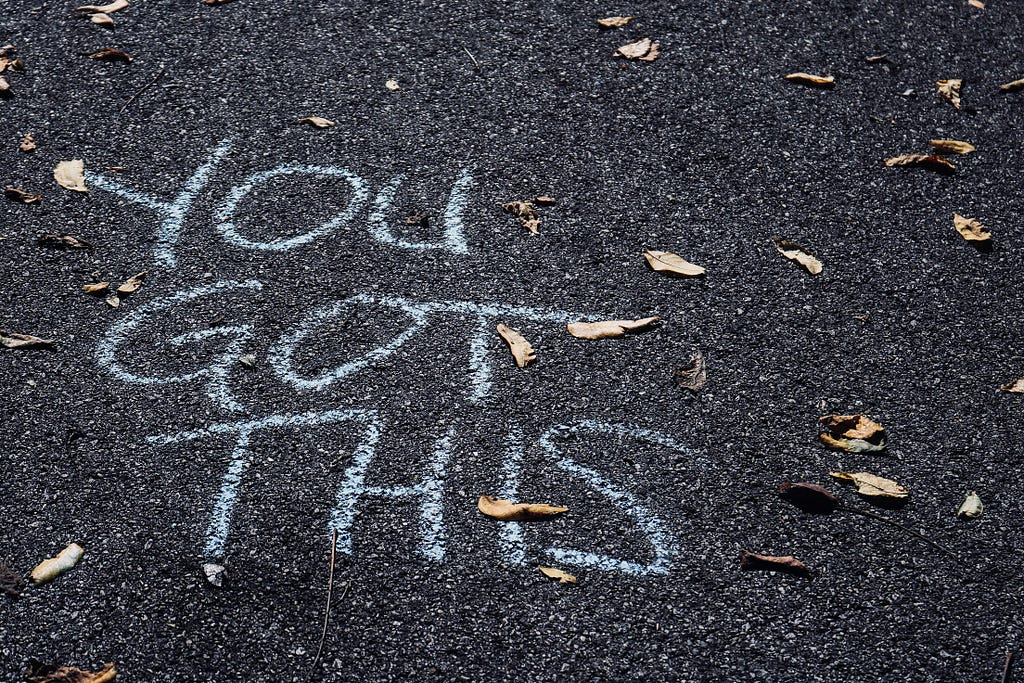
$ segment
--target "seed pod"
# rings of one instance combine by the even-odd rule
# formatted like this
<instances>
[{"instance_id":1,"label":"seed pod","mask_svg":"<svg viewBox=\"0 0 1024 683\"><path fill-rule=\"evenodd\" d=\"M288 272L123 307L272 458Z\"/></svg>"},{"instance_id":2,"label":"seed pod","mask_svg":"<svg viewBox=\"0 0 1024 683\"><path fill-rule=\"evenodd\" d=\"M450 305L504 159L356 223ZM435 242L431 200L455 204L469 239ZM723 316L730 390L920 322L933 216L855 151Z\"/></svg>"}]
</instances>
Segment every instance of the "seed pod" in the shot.
<instances>
[{"instance_id":1,"label":"seed pod","mask_svg":"<svg viewBox=\"0 0 1024 683\"><path fill-rule=\"evenodd\" d=\"M788 482L776 489L781 497L804 511L816 514L829 514L839 507L839 501L833 494L823 487L808 483L792 483Z\"/></svg>"}]
</instances>

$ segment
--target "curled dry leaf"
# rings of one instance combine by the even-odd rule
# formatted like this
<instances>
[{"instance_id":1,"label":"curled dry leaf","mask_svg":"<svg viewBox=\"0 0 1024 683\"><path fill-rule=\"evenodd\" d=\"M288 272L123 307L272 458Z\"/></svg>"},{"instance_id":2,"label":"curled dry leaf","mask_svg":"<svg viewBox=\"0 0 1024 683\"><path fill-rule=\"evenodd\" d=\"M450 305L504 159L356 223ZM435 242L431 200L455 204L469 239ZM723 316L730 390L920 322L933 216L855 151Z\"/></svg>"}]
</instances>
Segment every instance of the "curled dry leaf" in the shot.
<instances>
[{"instance_id":1,"label":"curled dry leaf","mask_svg":"<svg viewBox=\"0 0 1024 683\"><path fill-rule=\"evenodd\" d=\"M128 0L116 0L106 5L87 5L76 7L75 10L85 12L110 14L125 9L129 6Z\"/></svg>"},{"instance_id":2,"label":"curled dry leaf","mask_svg":"<svg viewBox=\"0 0 1024 683\"><path fill-rule=\"evenodd\" d=\"M999 89L1004 92L1016 92L1024 89L1024 78L999 85Z\"/></svg>"},{"instance_id":3,"label":"curled dry leaf","mask_svg":"<svg viewBox=\"0 0 1024 683\"><path fill-rule=\"evenodd\" d=\"M133 58L127 53L118 49L109 47L105 47L87 56L91 59L105 61L116 61L126 63L132 62Z\"/></svg>"},{"instance_id":4,"label":"curled dry leaf","mask_svg":"<svg viewBox=\"0 0 1024 683\"><path fill-rule=\"evenodd\" d=\"M805 512L817 514L828 514L839 508L839 501L830 491L818 485L803 482L793 483L788 482L778 487L777 491L782 498Z\"/></svg>"},{"instance_id":5,"label":"curled dry leaf","mask_svg":"<svg viewBox=\"0 0 1024 683\"><path fill-rule=\"evenodd\" d=\"M977 220L973 218L967 218L955 213L953 215L953 221L955 229L965 240L973 242L988 242L991 238L991 234L988 228L983 225Z\"/></svg>"},{"instance_id":6,"label":"curled dry leaf","mask_svg":"<svg viewBox=\"0 0 1024 683\"><path fill-rule=\"evenodd\" d=\"M523 368L536 359L534 350L530 343L516 331L503 324L498 324L497 331L507 343L518 367Z\"/></svg>"},{"instance_id":7,"label":"curled dry leaf","mask_svg":"<svg viewBox=\"0 0 1024 683\"><path fill-rule=\"evenodd\" d=\"M986 6L985 7L985 3L980 0L968 0L968 5L969 5L978 9L984 10Z\"/></svg>"},{"instance_id":8,"label":"curled dry leaf","mask_svg":"<svg viewBox=\"0 0 1024 683\"><path fill-rule=\"evenodd\" d=\"M533 201L536 205L541 206L548 206L553 205L557 203L555 198L548 196L536 196Z\"/></svg>"},{"instance_id":9,"label":"curled dry leaf","mask_svg":"<svg viewBox=\"0 0 1024 683\"><path fill-rule=\"evenodd\" d=\"M649 38L645 38L619 47L616 51L613 56L620 57L632 60L647 61L654 61L659 55L659 43L654 42Z\"/></svg>"},{"instance_id":10,"label":"curled dry leaf","mask_svg":"<svg viewBox=\"0 0 1024 683\"><path fill-rule=\"evenodd\" d=\"M867 472L830 472L830 476L842 482L854 484L857 488L857 493L863 496L868 497L894 499L903 499L908 496L909 490L896 482Z\"/></svg>"},{"instance_id":11,"label":"curled dry leaf","mask_svg":"<svg viewBox=\"0 0 1024 683\"><path fill-rule=\"evenodd\" d=\"M89 18L90 22L100 26L113 27L115 24L114 20L108 14L102 13L94 13Z\"/></svg>"},{"instance_id":12,"label":"curled dry leaf","mask_svg":"<svg viewBox=\"0 0 1024 683\"><path fill-rule=\"evenodd\" d=\"M790 260L799 264L812 275L816 275L822 272L823 266L821 262L798 244L776 237L773 241L778 252Z\"/></svg>"},{"instance_id":13,"label":"curled dry leaf","mask_svg":"<svg viewBox=\"0 0 1024 683\"><path fill-rule=\"evenodd\" d=\"M298 119L300 123L306 123L317 128L327 128L334 127L336 123L328 119L316 116L309 116Z\"/></svg>"},{"instance_id":14,"label":"curled dry leaf","mask_svg":"<svg viewBox=\"0 0 1024 683\"><path fill-rule=\"evenodd\" d=\"M584 322L568 323L567 328L569 333L574 337L592 340L624 336L628 332L642 331L661 320L657 315L646 318L635 320L613 320L588 323Z\"/></svg>"},{"instance_id":15,"label":"curled dry leaf","mask_svg":"<svg viewBox=\"0 0 1024 683\"><path fill-rule=\"evenodd\" d=\"M510 213L518 217L523 227L527 228L532 234L539 234L539 226L540 220L534 204L530 202L522 201L514 201L500 204L503 211Z\"/></svg>"},{"instance_id":16,"label":"curled dry leaf","mask_svg":"<svg viewBox=\"0 0 1024 683\"><path fill-rule=\"evenodd\" d=\"M144 282L147 271L144 271L131 277L122 283L116 290L118 295L125 296L135 293L141 286Z\"/></svg>"},{"instance_id":17,"label":"curled dry leaf","mask_svg":"<svg viewBox=\"0 0 1024 683\"><path fill-rule=\"evenodd\" d=\"M32 133L26 133L20 143L19 148L22 152L29 153L34 151L37 147Z\"/></svg>"},{"instance_id":18,"label":"curled dry leaf","mask_svg":"<svg viewBox=\"0 0 1024 683\"><path fill-rule=\"evenodd\" d=\"M648 264L654 271L674 276L695 277L704 275L706 271L703 267L688 262L678 255L671 252L654 250L647 250L643 254Z\"/></svg>"},{"instance_id":19,"label":"curled dry leaf","mask_svg":"<svg viewBox=\"0 0 1024 683\"><path fill-rule=\"evenodd\" d=\"M706 382L706 364L702 353L699 350L691 359L689 365L685 367L676 368L673 372L673 379L676 385L687 390L696 393L702 389Z\"/></svg>"},{"instance_id":20,"label":"curled dry leaf","mask_svg":"<svg viewBox=\"0 0 1024 683\"><path fill-rule=\"evenodd\" d=\"M11 186L6 186L4 189L4 195L9 199L16 202L26 204L31 204L38 203L41 199L41 194L34 194L17 187Z\"/></svg>"},{"instance_id":21,"label":"curled dry leaf","mask_svg":"<svg viewBox=\"0 0 1024 683\"><path fill-rule=\"evenodd\" d=\"M854 453L883 451L886 447L887 436L883 426L863 415L829 415L821 417L819 421L824 431L819 436L820 441L829 448Z\"/></svg>"},{"instance_id":22,"label":"curled dry leaf","mask_svg":"<svg viewBox=\"0 0 1024 683\"><path fill-rule=\"evenodd\" d=\"M1024 376L1000 387L1001 391L1009 393L1024 393Z\"/></svg>"},{"instance_id":23,"label":"curled dry leaf","mask_svg":"<svg viewBox=\"0 0 1024 683\"><path fill-rule=\"evenodd\" d=\"M960 93L962 85L962 79L942 79L937 82L937 89L939 94L950 102L958 111L961 107L961 100Z\"/></svg>"},{"instance_id":24,"label":"curled dry leaf","mask_svg":"<svg viewBox=\"0 0 1024 683\"><path fill-rule=\"evenodd\" d=\"M830 75L815 75L803 72L796 72L785 75L784 78L789 81L805 85L822 88L830 88L834 86L834 77Z\"/></svg>"},{"instance_id":25,"label":"curled dry leaf","mask_svg":"<svg viewBox=\"0 0 1024 683\"><path fill-rule=\"evenodd\" d=\"M957 510L957 517L964 519L974 519L982 515L984 508L982 501L975 491L971 491Z\"/></svg>"},{"instance_id":26,"label":"curled dry leaf","mask_svg":"<svg viewBox=\"0 0 1024 683\"><path fill-rule=\"evenodd\" d=\"M946 175L952 175L956 169L955 165L940 155L910 154L887 158L884 163L886 167L898 167L917 166Z\"/></svg>"},{"instance_id":27,"label":"curled dry leaf","mask_svg":"<svg viewBox=\"0 0 1024 683\"><path fill-rule=\"evenodd\" d=\"M806 565L792 556L773 556L754 553L742 550L739 557L741 569L750 570L761 570L778 571L801 576L809 576L810 572Z\"/></svg>"},{"instance_id":28,"label":"curled dry leaf","mask_svg":"<svg viewBox=\"0 0 1024 683\"><path fill-rule=\"evenodd\" d=\"M929 141L937 154L968 154L977 150L972 144L963 141L947 139L934 139Z\"/></svg>"},{"instance_id":29,"label":"curled dry leaf","mask_svg":"<svg viewBox=\"0 0 1024 683\"><path fill-rule=\"evenodd\" d=\"M79 159L61 161L55 166L53 174L56 181L60 186L66 189L78 192L89 192L85 184L84 171L84 162Z\"/></svg>"},{"instance_id":30,"label":"curled dry leaf","mask_svg":"<svg viewBox=\"0 0 1024 683\"><path fill-rule=\"evenodd\" d=\"M12 598L18 598L26 586L26 583L23 577L12 569L3 559L0 559L0 592Z\"/></svg>"},{"instance_id":31,"label":"curled dry leaf","mask_svg":"<svg viewBox=\"0 0 1024 683\"><path fill-rule=\"evenodd\" d=\"M93 249L94 245L86 241L71 235L45 234L38 237L37 241L39 245L52 248L65 249Z\"/></svg>"},{"instance_id":32,"label":"curled dry leaf","mask_svg":"<svg viewBox=\"0 0 1024 683\"><path fill-rule=\"evenodd\" d=\"M96 283L87 283L82 286L83 291L88 294L100 294L106 292L109 288L110 283L107 281Z\"/></svg>"},{"instance_id":33,"label":"curled dry leaf","mask_svg":"<svg viewBox=\"0 0 1024 683\"><path fill-rule=\"evenodd\" d=\"M32 580L37 584L48 582L60 576L68 571L78 563L84 554L84 549L76 543L71 543L55 557L46 559L34 568L31 574Z\"/></svg>"},{"instance_id":34,"label":"curled dry leaf","mask_svg":"<svg viewBox=\"0 0 1024 683\"><path fill-rule=\"evenodd\" d=\"M75 667L63 666L52 664L44 664L37 661L30 661L28 668L25 672L26 679L30 683L109 683L115 680L117 673L114 663L108 663L101 670L94 672L86 671Z\"/></svg>"},{"instance_id":35,"label":"curled dry leaf","mask_svg":"<svg viewBox=\"0 0 1024 683\"><path fill-rule=\"evenodd\" d=\"M543 573L547 578L556 579L562 584L577 584L577 579L575 576L556 568L554 568L543 566L537 566L538 570Z\"/></svg>"},{"instance_id":36,"label":"curled dry leaf","mask_svg":"<svg viewBox=\"0 0 1024 683\"><path fill-rule=\"evenodd\" d=\"M489 496L479 496L478 501L478 508L480 512L489 517L502 521L533 521L549 519L567 511L568 508L545 504L523 503L517 503Z\"/></svg>"},{"instance_id":37,"label":"curled dry leaf","mask_svg":"<svg viewBox=\"0 0 1024 683\"><path fill-rule=\"evenodd\" d=\"M610 17L604 18L597 20L598 25L604 28L618 28L624 26L634 19L635 19L635 16L614 16Z\"/></svg>"},{"instance_id":38,"label":"curled dry leaf","mask_svg":"<svg viewBox=\"0 0 1024 683\"><path fill-rule=\"evenodd\" d=\"M387 90L392 91L396 91L400 89L400 85L395 79L390 79L385 82L385 86Z\"/></svg>"},{"instance_id":39,"label":"curled dry leaf","mask_svg":"<svg viewBox=\"0 0 1024 683\"><path fill-rule=\"evenodd\" d=\"M54 344L54 340L40 338L34 336L10 332L0 329L0 346L7 348L27 348L48 347Z\"/></svg>"},{"instance_id":40,"label":"curled dry leaf","mask_svg":"<svg viewBox=\"0 0 1024 683\"><path fill-rule=\"evenodd\" d=\"M222 565L214 563L204 563L202 567L207 583L217 588L222 587L226 574L226 568Z\"/></svg>"}]
</instances>

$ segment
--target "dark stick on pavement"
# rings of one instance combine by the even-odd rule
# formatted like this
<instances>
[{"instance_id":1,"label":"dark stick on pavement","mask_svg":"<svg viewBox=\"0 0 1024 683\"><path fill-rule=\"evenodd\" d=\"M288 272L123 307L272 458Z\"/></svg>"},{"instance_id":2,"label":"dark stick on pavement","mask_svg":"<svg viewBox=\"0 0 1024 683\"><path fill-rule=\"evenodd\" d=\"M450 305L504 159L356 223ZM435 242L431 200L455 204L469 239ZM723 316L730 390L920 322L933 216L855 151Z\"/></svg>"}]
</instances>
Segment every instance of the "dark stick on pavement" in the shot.
<instances>
[{"instance_id":1,"label":"dark stick on pavement","mask_svg":"<svg viewBox=\"0 0 1024 683\"><path fill-rule=\"evenodd\" d=\"M843 507L842 509L867 517L881 521L909 533L932 546L956 559L960 558L952 551L923 535L910 528L872 512L855 508Z\"/></svg>"},{"instance_id":2,"label":"dark stick on pavement","mask_svg":"<svg viewBox=\"0 0 1024 683\"><path fill-rule=\"evenodd\" d=\"M1012 674L1012 668L1015 654L1014 650L1007 650L1005 662L1001 679L1001 683L1010 683Z\"/></svg>"},{"instance_id":3,"label":"dark stick on pavement","mask_svg":"<svg viewBox=\"0 0 1024 683\"><path fill-rule=\"evenodd\" d=\"M130 98L122 107L118 113L124 113L131 104L136 99L147 90L151 87L156 84L166 71L166 67L161 67L159 71L154 78L135 93Z\"/></svg>"},{"instance_id":4,"label":"dark stick on pavement","mask_svg":"<svg viewBox=\"0 0 1024 683\"><path fill-rule=\"evenodd\" d=\"M322 633L316 654L311 668L315 669L321 657L328 629L329 623L333 588L338 530L334 529L332 535L329 575L326 606ZM346 585L345 593L346 593L351 582Z\"/></svg>"}]
</instances>

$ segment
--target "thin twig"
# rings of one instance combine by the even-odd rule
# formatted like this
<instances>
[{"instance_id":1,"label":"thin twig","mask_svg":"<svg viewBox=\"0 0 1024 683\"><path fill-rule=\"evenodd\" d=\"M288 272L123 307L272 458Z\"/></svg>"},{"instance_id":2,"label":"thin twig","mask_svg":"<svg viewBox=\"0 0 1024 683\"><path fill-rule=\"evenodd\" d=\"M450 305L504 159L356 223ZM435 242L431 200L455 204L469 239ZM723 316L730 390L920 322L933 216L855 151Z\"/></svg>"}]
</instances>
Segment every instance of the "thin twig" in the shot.
<instances>
[{"instance_id":1,"label":"thin twig","mask_svg":"<svg viewBox=\"0 0 1024 683\"><path fill-rule=\"evenodd\" d=\"M1003 669L1001 681L1004 683L1010 683L1012 672L1012 668L1015 652L1011 649L1007 650L1005 663Z\"/></svg>"},{"instance_id":2,"label":"thin twig","mask_svg":"<svg viewBox=\"0 0 1024 683\"><path fill-rule=\"evenodd\" d=\"M333 588L338 531L334 528L332 536L328 587L323 629L317 652L312 665L312 669L315 669L321 657L328 629L330 616ZM347 593L348 587L347 583L345 591Z\"/></svg>"},{"instance_id":3,"label":"thin twig","mask_svg":"<svg viewBox=\"0 0 1024 683\"><path fill-rule=\"evenodd\" d=\"M130 98L122 107L118 113L124 113L131 104L142 94L147 90L158 82L166 72L166 67L162 66L154 78L135 93Z\"/></svg>"},{"instance_id":4,"label":"thin twig","mask_svg":"<svg viewBox=\"0 0 1024 683\"><path fill-rule=\"evenodd\" d=\"M932 546L956 559L960 558L952 551L910 528L893 521L875 513L865 510L843 506L842 509L867 517L878 520L909 533Z\"/></svg>"},{"instance_id":5,"label":"thin twig","mask_svg":"<svg viewBox=\"0 0 1024 683\"><path fill-rule=\"evenodd\" d=\"M474 64L476 70L479 71L481 70L481 66L474 56L469 51L465 46L462 46L464 50Z\"/></svg>"}]
</instances>

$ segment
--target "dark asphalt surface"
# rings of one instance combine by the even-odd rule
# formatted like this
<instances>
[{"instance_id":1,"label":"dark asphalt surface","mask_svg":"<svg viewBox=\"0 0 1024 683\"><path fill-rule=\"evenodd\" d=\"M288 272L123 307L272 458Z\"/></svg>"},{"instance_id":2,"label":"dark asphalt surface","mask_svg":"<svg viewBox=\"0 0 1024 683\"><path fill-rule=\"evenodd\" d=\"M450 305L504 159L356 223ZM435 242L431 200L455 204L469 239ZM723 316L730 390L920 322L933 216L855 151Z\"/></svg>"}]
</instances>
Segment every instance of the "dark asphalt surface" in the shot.
<instances>
[{"instance_id":1,"label":"dark asphalt surface","mask_svg":"<svg viewBox=\"0 0 1024 683\"><path fill-rule=\"evenodd\" d=\"M570 2L233 3L211 8L193 0L141 0L115 16L114 31L94 26L64 3L15 2L5 10L0 41L17 45L28 73L9 75L15 97L0 101L1 181L44 193L39 206L0 205L0 328L57 339L54 350L0 351L0 554L23 574L74 540L87 550L81 565L55 582L0 601L0 680L18 680L29 657L90 668L117 661L120 681L509 680L999 681L1006 651L1022 644L1022 398L995 390L1024 372L1022 95L998 93L997 85L1024 76L1024 6L993 0L983 12L959 0L835 0L643 2L622 5ZM270 368L272 350L312 309L359 293L431 301L452 299L666 320L655 332L590 343L568 337L560 324L504 320L534 343L539 360L521 371L491 334L492 390L479 405L467 401L470 318L451 314L386 359L322 392L299 392ZM440 563L420 557L417 504L364 498L352 529L353 553L338 556L335 601L321 665L311 670L322 623L331 509L360 434L346 425L255 433L223 559L230 576L220 591L203 581L204 537L234 443L228 436L157 446L145 437L277 414L331 409L378 409L384 426L367 478L375 486L411 485L421 478L437 437L455 430L442 495L445 558ZM468 254L400 249L370 239L367 207L333 234L291 251L261 252L228 244L216 230L216 207L244 177L282 164L339 165L365 180L370 198L395 175L404 174L388 224L421 240L435 232L459 169L474 169L464 215ZM166 376L206 366L225 339L172 348L165 341L222 317L224 325L252 325L253 370L231 365L230 386L248 413L234 415L210 401L202 380L170 385L126 384L98 364L97 349L113 325L148 304L214 281L254 278L262 291L207 296L148 320L125 348L131 367ZM543 550L554 543L648 564L652 548L630 516L543 456L538 435L584 419L657 430L689 448L689 454L619 436L559 438L567 456L607 478L660 518L678 550L667 575L638 576L556 562ZM828 482L829 469L875 471L911 488L909 504L885 514L957 551L958 563L894 529L852 515L809 516L776 499L773 488L786 481ZM156 213L94 186L88 196L62 190L51 179L56 161L75 158L132 188L170 200L222 139L238 139L187 212L173 269L155 261ZM257 239L297 235L344 209L352 192L341 178L280 177L240 203L238 224ZM525 447L520 498L569 505L567 517L525 530L526 562L508 562L497 525L475 511L476 496L500 491L508 434L519 430ZM399 333L404 319L364 305L307 339L293 359L310 376L329 369ZM863 411L887 426L889 453L846 456L816 444L818 416ZM888 155L927 151L930 138L968 139L980 151L956 159L956 176L881 167ZM672 280L648 271L640 255L645 248L672 250L709 270L702 280ZM814 579L738 570L739 549L800 557ZM79 291L93 276L117 282L144 269L147 283L117 311ZM495 205L540 194L555 196L534 238ZM672 386L671 373L698 349L708 360L708 386L696 398ZM972 249L952 230L952 212L979 218L994 231L991 254ZM774 252L775 235L799 242L822 259L825 272L813 278ZM661 42L662 56L650 64L612 59L615 47L644 36ZM59 252L35 244L37 233L66 231L97 244L93 252ZM811 90L782 80L789 71L832 72L834 90ZM973 488L987 505L980 521L958 522L953 511ZM964 78L962 111L933 92L938 78ZM132 64L98 63L83 56L106 45L132 53ZM558 565L580 577L576 587L548 582L534 565ZM597 17L638 14L623 30L599 31ZM429 231L400 225L417 208L433 217ZM309 114L333 119L338 126L320 131L294 122ZM31 130L40 146L32 155L17 151L20 135ZM164 78L118 113L165 66ZM864 63L885 52L893 64Z\"/></svg>"}]
</instances>

